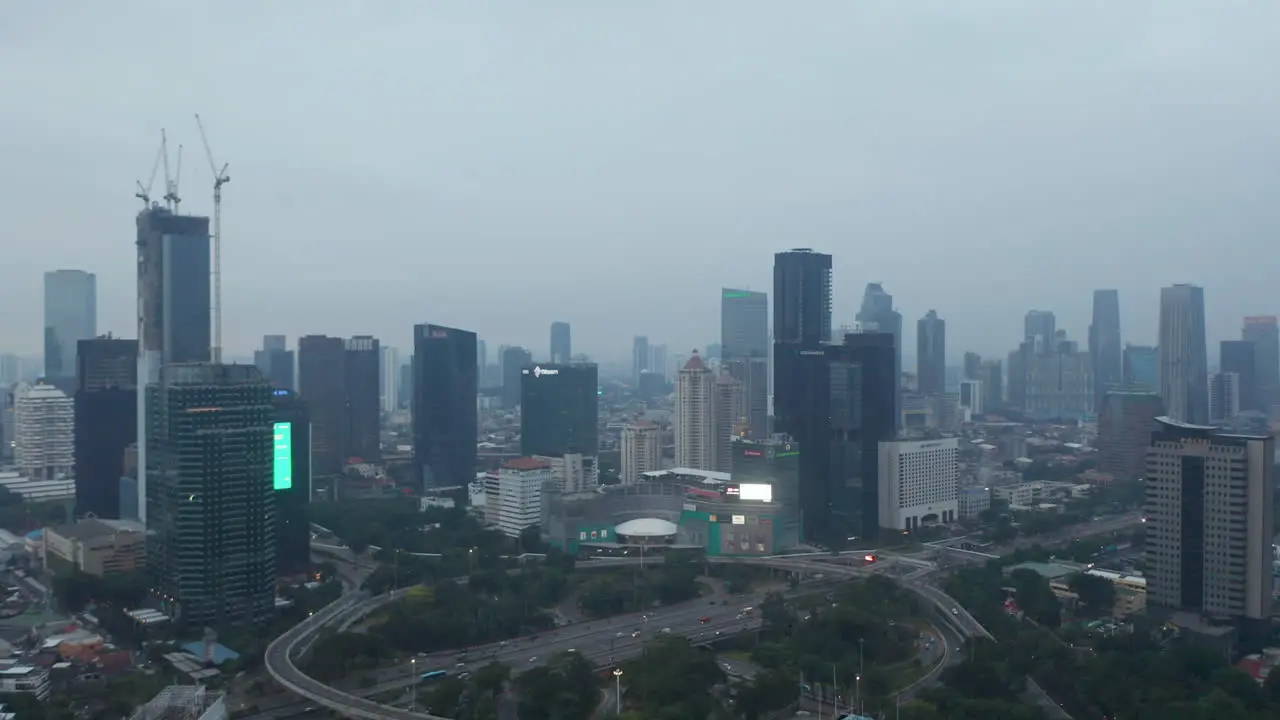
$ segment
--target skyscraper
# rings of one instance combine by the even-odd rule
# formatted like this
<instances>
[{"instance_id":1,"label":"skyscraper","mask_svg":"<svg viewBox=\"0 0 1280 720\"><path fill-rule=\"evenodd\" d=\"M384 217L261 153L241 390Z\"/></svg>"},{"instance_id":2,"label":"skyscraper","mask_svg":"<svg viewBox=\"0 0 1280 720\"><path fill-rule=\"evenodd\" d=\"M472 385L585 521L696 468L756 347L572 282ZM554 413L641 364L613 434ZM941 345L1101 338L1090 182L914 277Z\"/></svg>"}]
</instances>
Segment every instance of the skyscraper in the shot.
<instances>
[{"instance_id":1,"label":"skyscraper","mask_svg":"<svg viewBox=\"0 0 1280 720\"><path fill-rule=\"evenodd\" d=\"M564 321L556 321L550 325L550 363L567 364L572 361L571 332L571 327L569 323Z\"/></svg>"},{"instance_id":2,"label":"skyscraper","mask_svg":"<svg viewBox=\"0 0 1280 720\"><path fill-rule=\"evenodd\" d=\"M1159 352L1157 347L1126 344L1122 353L1122 374L1125 385L1155 392L1159 392Z\"/></svg>"},{"instance_id":3,"label":"skyscraper","mask_svg":"<svg viewBox=\"0 0 1280 720\"><path fill-rule=\"evenodd\" d=\"M307 402L310 411L312 458L312 471L318 477L328 477L341 473L345 465L345 444L348 431L346 416L346 386L347 378L345 341L341 338L322 335L307 335L298 339L298 365L299 393Z\"/></svg>"},{"instance_id":4,"label":"skyscraper","mask_svg":"<svg viewBox=\"0 0 1280 720\"><path fill-rule=\"evenodd\" d=\"M20 383L14 390L14 458L19 471L34 479L49 480L69 476L74 468L74 401L53 385Z\"/></svg>"},{"instance_id":5,"label":"skyscraper","mask_svg":"<svg viewBox=\"0 0 1280 720\"><path fill-rule=\"evenodd\" d=\"M732 452L731 445L733 438L739 435L739 429L745 426L743 384L727 372L722 372L716 381L713 391L712 416L712 431L713 443L712 470L727 473L731 471L732 461Z\"/></svg>"},{"instance_id":6,"label":"skyscraper","mask_svg":"<svg viewBox=\"0 0 1280 720\"><path fill-rule=\"evenodd\" d=\"M594 364L537 364L521 369L521 455L529 456L561 457L570 453L595 458L599 452L598 429L598 367Z\"/></svg>"},{"instance_id":7,"label":"skyscraper","mask_svg":"<svg viewBox=\"0 0 1280 720\"><path fill-rule=\"evenodd\" d=\"M1257 361L1258 355L1256 343L1246 340L1229 340L1220 342L1220 371L1224 373L1235 373L1238 377L1239 409L1266 412L1266 407L1258 387Z\"/></svg>"},{"instance_id":8,"label":"skyscraper","mask_svg":"<svg viewBox=\"0 0 1280 720\"><path fill-rule=\"evenodd\" d=\"M254 366L201 364L164 365L158 382L148 385L147 484L148 567L157 591L175 606L174 617L184 627L259 627L271 621L275 611L277 521L274 488L273 390Z\"/></svg>"},{"instance_id":9,"label":"skyscraper","mask_svg":"<svg viewBox=\"0 0 1280 720\"><path fill-rule=\"evenodd\" d=\"M963 359L963 379L982 380L981 366L983 361L979 354L972 352L965 352Z\"/></svg>"},{"instance_id":10,"label":"skyscraper","mask_svg":"<svg viewBox=\"0 0 1280 720\"><path fill-rule=\"evenodd\" d=\"M1163 416L1148 449L1145 477L1146 578L1149 606L1192 612L1212 618L1266 620L1272 615L1272 536L1274 532L1274 437L1221 434L1215 428L1179 422Z\"/></svg>"},{"instance_id":11,"label":"skyscraper","mask_svg":"<svg viewBox=\"0 0 1280 720\"><path fill-rule=\"evenodd\" d=\"M873 332L888 333L892 335L895 351L895 362L892 382L894 387L895 415L900 423L900 409L902 405L902 359L903 343L901 314L894 309L893 296L885 291L880 283L869 283L866 287L857 318L863 332Z\"/></svg>"},{"instance_id":12,"label":"skyscraper","mask_svg":"<svg viewBox=\"0 0 1280 720\"><path fill-rule=\"evenodd\" d=\"M978 379L982 382L983 402L984 413L992 413L1004 407L1004 390L1002 361L998 360L986 360L981 363Z\"/></svg>"},{"instance_id":13,"label":"skyscraper","mask_svg":"<svg viewBox=\"0 0 1280 720\"><path fill-rule=\"evenodd\" d=\"M517 346L504 346L500 352L500 357L502 384L502 390L501 394L503 407L509 409L517 407L520 402L522 382L521 378L523 369L532 365L532 353L525 348Z\"/></svg>"},{"instance_id":14,"label":"skyscraper","mask_svg":"<svg viewBox=\"0 0 1280 720\"><path fill-rule=\"evenodd\" d=\"M1102 404L1098 410L1098 471L1110 475L1117 481L1129 481L1141 479L1145 473L1147 449L1152 433L1160 429L1156 418L1164 414L1163 405L1158 395L1151 391L1143 390L1110 390L1104 396Z\"/></svg>"},{"instance_id":15,"label":"skyscraper","mask_svg":"<svg viewBox=\"0 0 1280 720\"><path fill-rule=\"evenodd\" d=\"M286 389L274 389L272 398L273 410L273 486L276 508L276 571L279 576L290 576L306 572L310 566L310 529L309 508L312 491L311 476L310 425L307 405L298 395Z\"/></svg>"},{"instance_id":16,"label":"skyscraper","mask_svg":"<svg viewBox=\"0 0 1280 720\"><path fill-rule=\"evenodd\" d=\"M1024 339L1035 339L1035 352L1047 352L1051 350L1056 337L1056 317L1052 311L1032 310L1026 313L1024 320Z\"/></svg>"},{"instance_id":17,"label":"skyscraper","mask_svg":"<svg viewBox=\"0 0 1280 720\"><path fill-rule=\"evenodd\" d=\"M701 470L713 470L715 454L715 426L713 413L715 394L715 376L695 351L679 373L676 386L675 411L675 461L677 466Z\"/></svg>"},{"instance_id":18,"label":"skyscraper","mask_svg":"<svg viewBox=\"0 0 1280 720\"><path fill-rule=\"evenodd\" d=\"M1241 338L1255 343L1257 356L1255 366L1257 392L1264 407L1268 409L1273 405L1280 405L1280 331L1276 316L1253 316L1244 318Z\"/></svg>"},{"instance_id":19,"label":"skyscraper","mask_svg":"<svg viewBox=\"0 0 1280 720\"><path fill-rule=\"evenodd\" d=\"M651 355L647 336L635 336L633 340L632 357L632 375L633 381L638 387L640 375L650 369Z\"/></svg>"},{"instance_id":20,"label":"skyscraper","mask_svg":"<svg viewBox=\"0 0 1280 720\"><path fill-rule=\"evenodd\" d=\"M808 249L796 249L775 254L773 297L773 327L774 339L773 362L773 405L778 431L792 434L805 411L800 400L802 389L791 384L802 377L801 369L791 366L799 361L800 351L815 350L831 340L832 286L832 256Z\"/></svg>"},{"instance_id":21,"label":"skyscraper","mask_svg":"<svg viewBox=\"0 0 1280 720\"><path fill-rule=\"evenodd\" d=\"M743 397L741 412L745 418L749 437L763 439L768 437L769 357L770 349L768 325L768 297L766 293L722 288L721 311L721 340L722 366L741 384Z\"/></svg>"},{"instance_id":22,"label":"skyscraper","mask_svg":"<svg viewBox=\"0 0 1280 720\"><path fill-rule=\"evenodd\" d=\"M120 519L120 480L124 473L125 449L137 442L137 423L136 380L138 345L136 340L102 337L78 341L77 368L78 387L74 396L74 439L76 494L76 515L91 513L101 518Z\"/></svg>"},{"instance_id":23,"label":"skyscraper","mask_svg":"<svg viewBox=\"0 0 1280 720\"><path fill-rule=\"evenodd\" d=\"M295 355L293 351L288 350L286 336L282 335L264 335L263 340L263 346L261 350L255 351L255 364L261 372L274 387L291 390L295 389Z\"/></svg>"},{"instance_id":24,"label":"skyscraper","mask_svg":"<svg viewBox=\"0 0 1280 720\"><path fill-rule=\"evenodd\" d=\"M161 369L164 365L206 362L210 359L211 341L210 235L208 217L177 215L165 208L153 205L139 213L136 219L138 318L137 418L138 460L137 480L139 520L147 523L147 474L153 465L148 459L147 385L161 381Z\"/></svg>"},{"instance_id":25,"label":"skyscraper","mask_svg":"<svg viewBox=\"0 0 1280 720\"><path fill-rule=\"evenodd\" d=\"M44 377L55 384L68 380L64 388L68 392L73 391L76 368L77 341L96 337L96 275L80 270L55 270L44 274Z\"/></svg>"},{"instance_id":26,"label":"skyscraper","mask_svg":"<svg viewBox=\"0 0 1280 720\"><path fill-rule=\"evenodd\" d=\"M381 408L384 413L394 413L400 406L399 398L400 392L401 362L398 349L383 345L380 350L381 354L381 368L380 372L381 392ZM478 363L478 372L482 372L483 365Z\"/></svg>"},{"instance_id":27,"label":"skyscraper","mask_svg":"<svg viewBox=\"0 0 1280 720\"><path fill-rule=\"evenodd\" d=\"M381 388L380 373L382 361L379 340L370 336L355 336L345 340L345 441L343 447L344 459L360 459L366 462L376 462L381 460L380 432L381 428Z\"/></svg>"},{"instance_id":28,"label":"skyscraper","mask_svg":"<svg viewBox=\"0 0 1280 720\"><path fill-rule=\"evenodd\" d=\"M945 321L939 318L935 310L930 309L917 323L917 372L919 392L927 395L942 394L946 388Z\"/></svg>"},{"instance_id":29,"label":"skyscraper","mask_svg":"<svg viewBox=\"0 0 1280 720\"><path fill-rule=\"evenodd\" d=\"M419 324L414 326L413 384L412 418L415 471L424 488L466 485L474 480L476 470L478 421L477 412L476 333L432 324Z\"/></svg>"},{"instance_id":30,"label":"skyscraper","mask_svg":"<svg viewBox=\"0 0 1280 720\"><path fill-rule=\"evenodd\" d=\"M621 483L630 485L640 482L646 472L661 470L661 434L657 425L647 420L640 420L623 428L621 435Z\"/></svg>"},{"instance_id":31,"label":"skyscraper","mask_svg":"<svg viewBox=\"0 0 1280 720\"><path fill-rule=\"evenodd\" d=\"M1100 408L1106 391L1123 383L1121 334L1118 291L1113 289L1100 289L1093 292L1092 322L1089 328L1088 347L1092 369L1095 399L1094 404L1095 408Z\"/></svg>"},{"instance_id":32,"label":"skyscraper","mask_svg":"<svg viewBox=\"0 0 1280 720\"><path fill-rule=\"evenodd\" d=\"M1169 416L1175 420L1196 425L1205 425L1209 422L1208 371L1203 288L1188 284L1177 284L1161 289L1159 329L1159 393Z\"/></svg>"}]
</instances>

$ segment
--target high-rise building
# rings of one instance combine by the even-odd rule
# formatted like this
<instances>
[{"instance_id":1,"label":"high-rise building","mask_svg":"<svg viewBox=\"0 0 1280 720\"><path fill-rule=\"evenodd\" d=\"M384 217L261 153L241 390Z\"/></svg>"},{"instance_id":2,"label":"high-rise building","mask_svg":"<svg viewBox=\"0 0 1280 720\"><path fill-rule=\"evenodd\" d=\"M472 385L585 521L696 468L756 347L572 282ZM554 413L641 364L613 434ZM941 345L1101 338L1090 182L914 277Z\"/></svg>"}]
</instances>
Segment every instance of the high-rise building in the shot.
<instances>
[{"instance_id":1,"label":"high-rise building","mask_svg":"<svg viewBox=\"0 0 1280 720\"><path fill-rule=\"evenodd\" d=\"M147 457L147 386L161 380L161 367L170 364L209 362L211 350L211 258L209 218L178 215L154 204L137 215L137 305L139 354L137 373L137 419L138 457L136 481L139 519L146 524L148 471L152 466Z\"/></svg>"},{"instance_id":2,"label":"high-rise building","mask_svg":"<svg viewBox=\"0 0 1280 720\"><path fill-rule=\"evenodd\" d=\"M1257 359L1256 343L1245 340L1229 340L1220 342L1219 370L1224 373L1232 373L1238 376L1238 397L1239 411L1249 410L1265 412L1266 408L1258 388Z\"/></svg>"},{"instance_id":3,"label":"high-rise building","mask_svg":"<svg viewBox=\"0 0 1280 720\"><path fill-rule=\"evenodd\" d=\"M1159 351L1157 347L1126 344L1122 354L1122 373L1124 385L1134 388L1139 388L1155 392L1159 392Z\"/></svg>"},{"instance_id":4,"label":"high-rise building","mask_svg":"<svg viewBox=\"0 0 1280 720\"><path fill-rule=\"evenodd\" d=\"M642 481L644 473L660 470L662 457L661 434L657 425L649 421L641 420L623 427L621 439L621 482L626 485L634 484Z\"/></svg>"},{"instance_id":5,"label":"high-rise building","mask_svg":"<svg viewBox=\"0 0 1280 720\"><path fill-rule=\"evenodd\" d=\"M525 456L561 457L568 454L579 454L594 459L599 453L598 428L598 397L599 391L598 368L595 364L536 364L521 370L521 454Z\"/></svg>"},{"instance_id":6,"label":"high-rise building","mask_svg":"<svg viewBox=\"0 0 1280 720\"><path fill-rule=\"evenodd\" d=\"M959 407L968 410L971 415L981 415L985 413L983 385L982 380L973 380L965 379L960 381L957 398Z\"/></svg>"},{"instance_id":7,"label":"high-rise building","mask_svg":"<svg viewBox=\"0 0 1280 720\"><path fill-rule=\"evenodd\" d=\"M917 323L917 375L918 389L921 394L929 395L940 394L946 390L945 321L938 316L935 310L930 309Z\"/></svg>"},{"instance_id":8,"label":"high-rise building","mask_svg":"<svg viewBox=\"0 0 1280 720\"><path fill-rule=\"evenodd\" d=\"M401 361L398 349L383 345L380 349L381 355L380 381L381 409L383 413L391 414L400 408L400 397ZM479 368L483 365L478 365L478 372Z\"/></svg>"},{"instance_id":9,"label":"high-rise building","mask_svg":"<svg viewBox=\"0 0 1280 720\"><path fill-rule=\"evenodd\" d=\"M1115 480L1130 481L1142 478L1146 467L1146 455L1151 436L1159 427L1156 418L1164 414L1163 405L1156 392L1145 390L1109 390L1104 396L1102 404L1098 411L1098 471L1112 476Z\"/></svg>"},{"instance_id":10,"label":"high-rise building","mask_svg":"<svg viewBox=\"0 0 1280 720\"><path fill-rule=\"evenodd\" d=\"M668 347L664 344L656 344L650 346L650 359L648 367L648 371L658 375L665 379L670 377L669 358Z\"/></svg>"},{"instance_id":11,"label":"high-rise building","mask_svg":"<svg viewBox=\"0 0 1280 720\"><path fill-rule=\"evenodd\" d=\"M965 352L963 359L963 379L982 380L981 366L983 361L979 354L971 352Z\"/></svg>"},{"instance_id":12,"label":"high-rise building","mask_svg":"<svg viewBox=\"0 0 1280 720\"><path fill-rule=\"evenodd\" d=\"M291 390L295 389L295 355L293 351L288 350L286 335L264 335L263 340L263 348L254 353L254 364L274 387Z\"/></svg>"},{"instance_id":13,"label":"high-rise building","mask_svg":"<svg viewBox=\"0 0 1280 720\"><path fill-rule=\"evenodd\" d=\"M903 376L902 354L904 347L902 329L902 315L894 309L893 296L885 291L880 283L869 283L865 289L861 305L856 317L862 332L879 332L892 334L895 348L895 362L893 379L895 404L894 412L900 426L900 410L902 406Z\"/></svg>"},{"instance_id":14,"label":"high-rise building","mask_svg":"<svg viewBox=\"0 0 1280 720\"><path fill-rule=\"evenodd\" d=\"M1052 311L1032 310L1027 312L1024 318L1024 339L1033 339L1034 352L1047 352L1052 348L1057 335L1056 328L1056 316Z\"/></svg>"},{"instance_id":15,"label":"high-rise building","mask_svg":"<svg viewBox=\"0 0 1280 720\"><path fill-rule=\"evenodd\" d=\"M716 378L695 350L680 372L676 384L675 415L675 462L678 467L706 470L714 470L716 444L714 414L715 390Z\"/></svg>"},{"instance_id":16,"label":"high-rise building","mask_svg":"<svg viewBox=\"0 0 1280 720\"><path fill-rule=\"evenodd\" d=\"M651 354L647 336L635 336L633 340L632 357L632 377L634 382L638 383L641 374L650 370Z\"/></svg>"},{"instance_id":17,"label":"high-rise building","mask_svg":"<svg viewBox=\"0 0 1280 720\"><path fill-rule=\"evenodd\" d=\"M831 340L832 286L832 256L808 249L796 249L775 254L773 296L773 409L779 431L790 433L805 411L800 400L801 388L790 384L803 376L803 370L786 365L798 361L800 350L816 350Z\"/></svg>"},{"instance_id":18,"label":"high-rise building","mask_svg":"<svg viewBox=\"0 0 1280 720\"><path fill-rule=\"evenodd\" d=\"M942 523L954 523L958 517L959 438L946 438L937 440L915 441L884 441L878 445L879 481L879 527L891 530L914 532L924 526Z\"/></svg>"},{"instance_id":19,"label":"high-rise building","mask_svg":"<svg viewBox=\"0 0 1280 720\"><path fill-rule=\"evenodd\" d=\"M341 338L322 335L307 335L298 339L298 392L308 405L311 424L312 472L319 477L335 476L341 473L345 465L345 443L347 431L345 386L347 381L345 341Z\"/></svg>"},{"instance_id":20,"label":"high-rise building","mask_svg":"<svg viewBox=\"0 0 1280 720\"><path fill-rule=\"evenodd\" d=\"M277 521L274 482L273 390L255 366L203 364L164 365L158 382L148 385L147 477L146 498L148 568L156 591L173 605L175 619L185 627L260 627L274 618L275 602Z\"/></svg>"},{"instance_id":21,"label":"high-rise building","mask_svg":"<svg viewBox=\"0 0 1280 720\"><path fill-rule=\"evenodd\" d=\"M1020 410L1035 420L1068 419L1079 420L1094 413L1094 386L1089 352L1080 352L1076 343L1062 339L1064 334L1059 330L1059 340L1052 351L1025 354L1025 401ZM1024 341L1024 347L1030 344Z\"/></svg>"},{"instance_id":22,"label":"high-rise building","mask_svg":"<svg viewBox=\"0 0 1280 720\"><path fill-rule=\"evenodd\" d=\"M746 420L744 410L743 384L726 372L722 372L716 381L713 392L712 413L712 431L713 443L712 470L726 473L731 471L732 457L731 445L733 438L745 434Z\"/></svg>"},{"instance_id":23,"label":"high-rise building","mask_svg":"<svg viewBox=\"0 0 1280 720\"><path fill-rule=\"evenodd\" d=\"M550 362L554 364L567 364L572 362L571 333L570 323L563 321L552 322L550 329Z\"/></svg>"},{"instance_id":24,"label":"high-rise building","mask_svg":"<svg viewBox=\"0 0 1280 720\"><path fill-rule=\"evenodd\" d=\"M51 382L71 381L64 386L69 393L75 387L77 341L96 337L97 312L96 303L96 275L80 270L55 270L44 274L44 377Z\"/></svg>"},{"instance_id":25,"label":"high-rise building","mask_svg":"<svg viewBox=\"0 0 1280 720\"><path fill-rule=\"evenodd\" d=\"M1159 391L1169 417L1189 424L1204 425L1208 423L1208 374L1204 296L1202 288L1188 284L1177 284L1161 289L1159 331Z\"/></svg>"},{"instance_id":26,"label":"high-rise building","mask_svg":"<svg viewBox=\"0 0 1280 720\"><path fill-rule=\"evenodd\" d=\"M79 340L77 352L77 370L78 386L74 398L74 443L76 491L76 515L81 516L91 513L100 518L121 519L120 482L124 474L125 449L137 442L137 421L136 380L138 349L137 340L108 337Z\"/></svg>"},{"instance_id":27,"label":"high-rise building","mask_svg":"<svg viewBox=\"0 0 1280 720\"><path fill-rule=\"evenodd\" d=\"M379 340L369 336L355 336L345 340L345 413L346 429L343 449L344 459L359 459L365 462L376 462L381 460L381 371L382 360Z\"/></svg>"},{"instance_id":28,"label":"high-rise building","mask_svg":"<svg viewBox=\"0 0 1280 720\"><path fill-rule=\"evenodd\" d=\"M14 456L18 471L32 478L48 480L69 476L74 468L74 404L72 399L53 385L20 383L14 391Z\"/></svg>"},{"instance_id":29,"label":"high-rise building","mask_svg":"<svg viewBox=\"0 0 1280 720\"><path fill-rule=\"evenodd\" d=\"M1113 289L1100 289L1093 292L1092 322L1089 328L1088 349L1091 360L1094 388L1094 406L1099 407L1107 390L1120 386L1123 381L1120 317L1118 291Z\"/></svg>"},{"instance_id":30,"label":"high-rise building","mask_svg":"<svg viewBox=\"0 0 1280 720\"><path fill-rule=\"evenodd\" d=\"M1237 417L1241 410L1241 377L1238 373L1230 372L1219 372L1211 375L1209 385L1209 414L1210 422L1214 424L1223 424Z\"/></svg>"},{"instance_id":31,"label":"high-rise building","mask_svg":"<svg viewBox=\"0 0 1280 720\"><path fill-rule=\"evenodd\" d=\"M1272 536L1274 532L1274 437L1224 434L1211 427L1183 423L1163 416L1151 438L1145 473L1145 557L1148 604L1155 607L1196 613L1210 618L1264 620L1272 616Z\"/></svg>"},{"instance_id":32,"label":"high-rise building","mask_svg":"<svg viewBox=\"0 0 1280 720\"><path fill-rule=\"evenodd\" d=\"M978 379L982 382L983 400L983 408L985 413L992 413L1004 407L1003 382L1003 369L1001 360L986 360L981 363Z\"/></svg>"},{"instance_id":33,"label":"high-rise building","mask_svg":"<svg viewBox=\"0 0 1280 720\"><path fill-rule=\"evenodd\" d=\"M485 477L485 504L486 520L508 538L519 538L524 530L539 524L542 512L542 493L544 485L553 480L551 464L543 459L522 457L509 460L496 472L487 473Z\"/></svg>"},{"instance_id":34,"label":"high-rise building","mask_svg":"<svg viewBox=\"0 0 1280 720\"><path fill-rule=\"evenodd\" d=\"M487 344L484 340L477 340L477 368L479 381L482 388L490 386L487 373L489 365L488 361Z\"/></svg>"},{"instance_id":35,"label":"high-rise building","mask_svg":"<svg viewBox=\"0 0 1280 720\"><path fill-rule=\"evenodd\" d=\"M1255 343L1256 361L1255 359L1256 389L1261 405L1269 412L1271 406L1280 405L1280 328L1277 324L1277 316L1253 316L1244 318L1241 339Z\"/></svg>"},{"instance_id":36,"label":"high-rise building","mask_svg":"<svg viewBox=\"0 0 1280 720\"><path fill-rule=\"evenodd\" d=\"M739 485L769 485L772 501L781 507L774 517L775 550L789 549L799 544L803 535L803 521L800 502L800 447L797 441L779 436L757 440L735 438L731 445L732 459L730 472L733 482Z\"/></svg>"},{"instance_id":37,"label":"high-rise building","mask_svg":"<svg viewBox=\"0 0 1280 720\"><path fill-rule=\"evenodd\" d=\"M738 358L767 357L769 352L768 316L769 312L767 293L745 290L725 288L721 290L721 344L722 362Z\"/></svg>"},{"instance_id":38,"label":"high-rise building","mask_svg":"<svg viewBox=\"0 0 1280 720\"><path fill-rule=\"evenodd\" d=\"M500 352L500 357L502 384L502 404L504 408L511 409L519 406L522 390L522 370L533 365L531 352L520 346L504 346Z\"/></svg>"},{"instance_id":39,"label":"high-rise building","mask_svg":"<svg viewBox=\"0 0 1280 720\"><path fill-rule=\"evenodd\" d=\"M276 572L281 578L307 572L310 566L310 521L309 508L312 493L311 476L310 424L306 402L289 389L273 389L273 486L276 508Z\"/></svg>"},{"instance_id":40,"label":"high-rise building","mask_svg":"<svg viewBox=\"0 0 1280 720\"><path fill-rule=\"evenodd\" d=\"M769 358L765 356L728 358L723 365L730 375L741 384L743 398L741 411L745 419L745 437L762 440L769 438Z\"/></svg>"},{"instance_id":41,"label":"high-rise building","mask_svg":"<svg viewBox=\"0 0 1280 720\"><path fill-rule=\"evenodd\" d=\"M424 488L466 485L474 481L476 472L478 420L477 414L476 333L432 324L419 324L414 327L413 383L412 419L415 473Z\"/></svg>"}]
</instances>

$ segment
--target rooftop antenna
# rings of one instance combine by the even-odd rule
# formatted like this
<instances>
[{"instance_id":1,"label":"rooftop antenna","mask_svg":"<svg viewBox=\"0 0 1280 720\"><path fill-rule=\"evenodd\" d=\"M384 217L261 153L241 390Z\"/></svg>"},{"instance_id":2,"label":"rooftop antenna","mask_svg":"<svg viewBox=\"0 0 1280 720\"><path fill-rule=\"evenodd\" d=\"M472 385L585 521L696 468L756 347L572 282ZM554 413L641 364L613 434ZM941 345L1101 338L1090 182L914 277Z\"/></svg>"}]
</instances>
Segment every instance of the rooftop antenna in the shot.
<instances>
[{"instance_id":1,"label":"rooftop antenna","mask_svg":"<svg viewBox=\"0 0 1280 720\"><path fill-rule=\"evenodd\" d=\"M142 200L144 209L151 207L151 191L161 164L163 151L163 144L157 150L148 182L145 186L139 181L136 182L139 191L134 196Z\"/></svg>"},{"instance_id":2,"label":"rooftop antenna","mask_svg":"<svg viewBox=\"0 0 1280 720\"><path fill-rule=\"evenodd\" d=\"M221 363L222 341L221 291L220 287L221 275L220 263L221 259L221 196L222 186L228 183L231 179L227 172L230 163L224 163L219 170L215 161L199 113L195 117L211 171L214 177L213 192L214 206L213 229L213 264L212 268L214 297L213 298L214 335L213 352L213 363Z\"/></svg>"}]
</instances>

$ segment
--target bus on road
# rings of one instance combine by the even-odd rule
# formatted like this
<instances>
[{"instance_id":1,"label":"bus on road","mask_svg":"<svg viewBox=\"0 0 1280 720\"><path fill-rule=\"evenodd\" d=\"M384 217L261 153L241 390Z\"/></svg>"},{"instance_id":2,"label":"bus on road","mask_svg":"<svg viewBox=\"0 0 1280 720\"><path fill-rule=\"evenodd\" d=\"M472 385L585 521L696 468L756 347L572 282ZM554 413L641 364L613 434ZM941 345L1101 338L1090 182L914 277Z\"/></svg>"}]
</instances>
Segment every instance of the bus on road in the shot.
<instances>
[{"instance_id":1,"label":"bus on road","mask_svg":"<svg viewBox=\"0 0 1280 720\"><path fill-rule=\"evenodd\" d=\"M448 675L446 670L436 670L423 673L420 677L420 682L425 682L442 678Z\"/></svg>"}]
</instances>

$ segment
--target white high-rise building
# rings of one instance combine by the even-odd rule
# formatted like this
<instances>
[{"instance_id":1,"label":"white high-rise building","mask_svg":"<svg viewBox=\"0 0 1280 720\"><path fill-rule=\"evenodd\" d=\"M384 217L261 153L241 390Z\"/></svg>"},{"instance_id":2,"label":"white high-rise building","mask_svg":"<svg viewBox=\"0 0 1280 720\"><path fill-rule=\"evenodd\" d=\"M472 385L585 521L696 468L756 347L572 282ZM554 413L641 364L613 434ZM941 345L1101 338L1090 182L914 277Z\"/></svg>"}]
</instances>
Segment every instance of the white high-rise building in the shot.
<instances>
[{"instance_id":1,"label":"white high-rise building","mask_svg":"<svg viewBox=\"0 0 1280 720\"><path fill-rule=\"evenodd\" d=\"M621 480L623 484L634 484L640 482L645 472L661 470L661 434L657 425L651 422L642 420L634 424L624 427L622 431L621 468Z\"/></svg>"},{"instance_id":2,"label":"white high-rise building","mask_svg":"<svg viewBox=\"0 0 1280 720\"><path fill-rule=\"evenodd\" d=\"M74 468L74 404L72 399L52 385L36 385L20 384L14 394L14 452L16 464L20 472L37 479L52 479L69 475Z\"/></svg>"},{"instance_id":3,"label":"white high-rise building","mask_svg":"<svg viewBox=\"0 0 1280 720\"><path fill-rule=\"evenodd\" d=\"M1211 377L1209 392L1209 418L1211 423L1220 423L1233 419L1239 415L1241 408L1240 385L1240 374L1233 372L1218 372Z\"/></svg>"},{"instance_id":4,"label":"white high-rise building","mask_svg":"<svg viewBox=\"0 0 1280 720\"><path fill-rule=\"evenodd\" d=\"M958 514L958 460L959 438L949 438L940 440L880 442L879 447L879 523L881 527L915 532L924 524L956 522Z\"/></svg>"},{"instance_id":5,"label":"white high-rise building","mask_svg":"<svg viewBox=\"0 0 1280 720\"><path fill-rule=\"evenodd\" d=\"M1204 293L1201 287L1185 284L1178 284L1161 289L1159 328L1159 392L1169 417L1182 422L1203 425L1209 421L1208 374Z\"/></svg>"},{"instance_id":6,"label":"white high-rise building","mask_svg":"<svg viewBox=\"0 0 1280 720\"><path fill-rule=\"evenodd\" d=\"M675 432L675 465L679 467L701 470L714 470L715 462L716 432L714 413L714 404L716 377L695 351L679 373L676 385Z\"/></svg>"},{"instance_id":7,"label":"white high-rise building","mask_svg":"<svg viewBox=\"0 0 1280 720\"><path fill-rule=\"evenodd\" d=\"M508 537L518 538L525 529L538 525L541 519L543 484L553 479L551 464L545 460L525 457L509 460L496 472L487 473L485 481L485 512L487 521Z\"/></svg>"},{"instance_id":8,"label":"white high-rise building","mask_svg":"<svg viewBox=\"0 0 1280 720\"><path fill-rule=\"evenodd\" d=\"M732 449L732 440L740 427L745 434L746 421L744 409L744 385L725 371L716 381L712 404L713 459L713 470L726 473L731 471L733 454Z\"/></svg>"},{"instance_id":9,"label":"white high-rise building","mask_svg":"<svg viewBox=\"0 0 1280 720\"><path fill-rule=\"evenodd\" d=\"M395 347L381 346L380 351L380 362L381 366L380 377L381 381L380 386L381 411L385 413L392 413L399 409L399 404L401 365L399 353Z\"/></svg>"}]
</instances>

